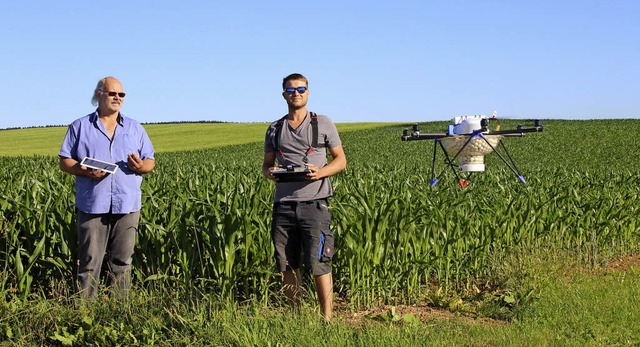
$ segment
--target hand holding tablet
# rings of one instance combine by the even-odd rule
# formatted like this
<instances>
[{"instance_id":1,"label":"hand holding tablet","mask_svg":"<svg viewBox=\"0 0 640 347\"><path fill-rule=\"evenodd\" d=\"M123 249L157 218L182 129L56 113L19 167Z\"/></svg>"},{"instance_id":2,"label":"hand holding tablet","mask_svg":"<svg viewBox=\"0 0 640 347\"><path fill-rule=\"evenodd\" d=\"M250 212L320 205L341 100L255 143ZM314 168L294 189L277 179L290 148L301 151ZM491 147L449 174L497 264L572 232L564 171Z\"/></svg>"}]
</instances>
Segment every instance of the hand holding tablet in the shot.
<instances>
[{"instance_id":1,"label":"hand holding tablet","mask_svg":"<svg viewBox=\"0 0 640 347\"><path fill-rule=\"evenodd\" d=\"M99 170L101 170L112 174L116 172L119 166L114 163L111 163L103 161L88 157L86 157L81 161L80 165L83 166L94 169Z\"/></svg>"}]
</instances>

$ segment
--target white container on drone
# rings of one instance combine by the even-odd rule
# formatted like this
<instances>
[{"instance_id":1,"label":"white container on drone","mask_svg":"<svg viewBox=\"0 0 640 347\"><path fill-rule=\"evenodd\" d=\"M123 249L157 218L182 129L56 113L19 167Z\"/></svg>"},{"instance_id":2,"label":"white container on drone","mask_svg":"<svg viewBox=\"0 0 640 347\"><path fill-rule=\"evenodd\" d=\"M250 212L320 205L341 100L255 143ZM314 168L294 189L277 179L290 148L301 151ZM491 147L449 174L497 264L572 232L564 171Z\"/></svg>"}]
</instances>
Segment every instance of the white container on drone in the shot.
<instances>
[{"instance_id":1,"label":"white container on drone","mask_svg":"<svg viewBox=\"0 0 640 347\"><path fill-rule=\"evenodd\" d=\"M442 138L441 141L448 154L452 156L462 149L458 156L459 170L462 172L481 172L485 170L484 159L484 155L491 153L499 141L500 135L484 135L485 139L478 137L472 138L466 147L462 148L473 132L482 128L481 121L487 117L479 115L480 116L464 116L454 117L449 131L450 135L462 135L460 136L453 136Z\"/></svg>"},{"instance_id":2,"label":"white container on drone","mask_svg":"<svg viewBox=\"0 0 640 347\"><path fill-rule=\"evenodd\" d=\"M480 115L478 116L459 116L452 119L453 130L453 134L471 134L473 131L481 129L481 123L482 119L487 118Z\"/></svg>"}]
</instances>

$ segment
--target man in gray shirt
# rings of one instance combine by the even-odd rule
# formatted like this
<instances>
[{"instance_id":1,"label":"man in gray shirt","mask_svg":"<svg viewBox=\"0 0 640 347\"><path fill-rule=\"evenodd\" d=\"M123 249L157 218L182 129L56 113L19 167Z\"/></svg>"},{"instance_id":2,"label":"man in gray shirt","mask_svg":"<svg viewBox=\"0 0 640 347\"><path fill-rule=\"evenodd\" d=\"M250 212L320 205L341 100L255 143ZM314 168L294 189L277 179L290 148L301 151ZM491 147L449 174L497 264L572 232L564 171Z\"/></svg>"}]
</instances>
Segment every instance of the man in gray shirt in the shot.
<instances>
[{"instance_id":1,"label":"man in gray shirt","mask_svg":"<svg viewBox=\"0 0 640 347\"><path fill-rule=\"evenodd\" d=\"M333 282L329 262L334 253L334 237L330 228L331 218L327 200L333 193L329 177L343 170L347 162L337 130L333 122L327 117L309 112L306 107L309 94L307 78L300 74L291 74L283 79L283 96L288 106L288 113L281 119L270 124L265 137L262 173L276 183L271 234L274 243L277 266L283 277L284 287L288 302L295 308L300 304L301 284L300 270L301 252L304 253L304 264L312 271L322 313L327 320L331 320L333 301ZM302 171L295 179L287 179L277 173L289 169L287 173ZM327 163L327 150L333 159Z\"/></svg>"}]
</instances>

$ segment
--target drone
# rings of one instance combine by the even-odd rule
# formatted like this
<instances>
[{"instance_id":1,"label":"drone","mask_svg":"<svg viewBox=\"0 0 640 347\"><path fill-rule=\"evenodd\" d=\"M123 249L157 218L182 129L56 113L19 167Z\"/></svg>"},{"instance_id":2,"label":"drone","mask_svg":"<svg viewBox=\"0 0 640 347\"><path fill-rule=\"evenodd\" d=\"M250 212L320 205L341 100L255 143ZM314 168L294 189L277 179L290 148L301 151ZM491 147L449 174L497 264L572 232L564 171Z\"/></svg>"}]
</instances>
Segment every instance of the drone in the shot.
<instances>
[{"instance_id":1,"label":"drone","mask_svg":"<svg viewBox=\"0 0 640 347\"><path fill-rule=\"evenodd\" d=\"M471 175L476 172L481 172L485 171L484 156L495 152L511 171L516 175L520 182L526 183L524 178L518 169L513 159L503 141L503 137L523 137L526 133L543 132L543 127L540 120L534 120L531 126L518 125L514 130L500 130L500 124L496 116L497 111L489 118L483 115L465 116L455 116L445 132L433 133L421 133L419 124L413 124L412 130L404 129L401 141L427 140L434 139L433 156L430 185L432 189L437 184L448 169L453 171L460 187L465 188L469 182ZM438 148L441 148L445 156L445 167L436 177L436 155ZM489 121L497 121L496 130L489 130ZM497 146L501 148L504 154L497 150Z\"/></svg>"}]
</instances>

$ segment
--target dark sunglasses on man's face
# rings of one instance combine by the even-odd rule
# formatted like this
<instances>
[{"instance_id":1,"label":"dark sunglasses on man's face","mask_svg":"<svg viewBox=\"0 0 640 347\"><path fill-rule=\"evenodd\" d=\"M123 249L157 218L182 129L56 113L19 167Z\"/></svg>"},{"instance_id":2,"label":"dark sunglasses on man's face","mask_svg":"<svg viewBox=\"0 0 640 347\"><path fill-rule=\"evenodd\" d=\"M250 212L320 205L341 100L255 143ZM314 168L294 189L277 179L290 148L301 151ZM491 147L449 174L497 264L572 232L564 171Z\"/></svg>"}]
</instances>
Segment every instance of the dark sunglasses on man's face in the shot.
<instances>
[{"instance_id":1,"label":"dark sunglasses on man's face","mask_svg":"<svg viewBox=\"0 0 640 347\"><path fill-rule=\"evenodd\" d=\"M307 88L308 87L300 86L302 87L292 88L294 87L286 88L283 90L288 94L294 94L295 91L298 91L299 94L303 94L306 92Z\"/></svg>"},{"instance_id":2,"label":"dark sunglasses on man's face","mask_svg":"<svg viewBox=\"0 0 640 347\"><path fill-rule=\"evenodd\" d=\"M108 96L112 97L115 97L117 94L120 98L124 98L126 95L126 93L122 92L106 91L102 91L105 92Z\"/></svg>"}]
</instances>

